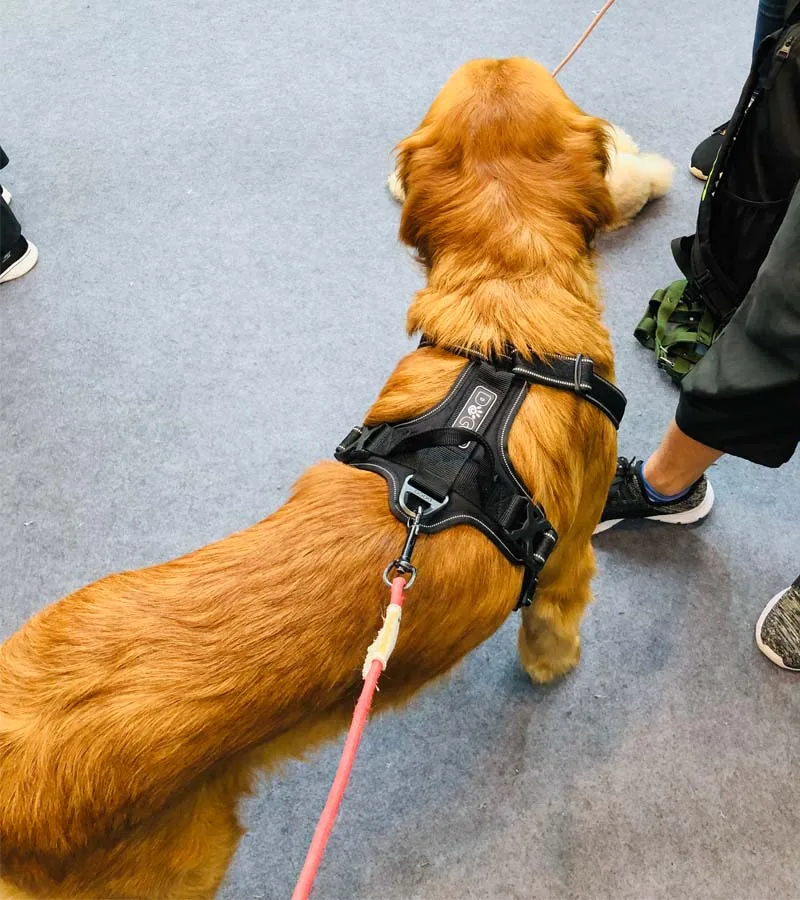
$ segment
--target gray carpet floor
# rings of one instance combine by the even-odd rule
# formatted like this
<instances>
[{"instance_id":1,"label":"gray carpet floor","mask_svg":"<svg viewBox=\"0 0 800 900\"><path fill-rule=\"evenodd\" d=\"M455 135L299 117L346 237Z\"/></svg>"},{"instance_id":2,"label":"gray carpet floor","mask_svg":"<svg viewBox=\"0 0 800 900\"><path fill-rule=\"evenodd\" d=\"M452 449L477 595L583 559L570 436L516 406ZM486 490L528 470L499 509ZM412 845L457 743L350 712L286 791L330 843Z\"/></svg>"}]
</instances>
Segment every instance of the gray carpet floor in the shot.
<instances>
[{"instance_id":1,"label":"gray carpet floor","mask_svg":"<svg viewBox=\"0 0 800 900\"><path fill-rule=\"evenodd\" d=\"M0 480L1 638L44 605L104 573L166 559L250 524L276 508L303 467L324 456L359 418L408 342L403 333L404 311L422 276L395 238L399 212L383 188L392 145L414 126L451 70L472 56L530 55L553 66L597 8L587 0L490 3L248 0L116 3L109 0L4 0L0 33L1 139L13 162L1 175L42 261L26 279L0 288ZM370 727L315 893L316 897L451 900L458 898L800 898L798 726L800 679L771 666L753 646L753 625L764 603L798 574L797 461L775 472L727 459L714 468L717 510L702 528L623 527L597 539L599 570L580 669L555 686L535 689L517 667L513 618L446 681ZM626 230L601 241L602 280L629 411L620 436L621 452L647 454L671 416L677 394L630 335L652 291L676 276L667 243L692 229L700 187L685 168L691 148L731 111L747 71L756 0L630 0L617 4L561 79L577 103L626 127L643 146L678 162L674 191ZM335 768L338 743L266 780L242 812L250 828L221 894L223 898L288 898Z\"/></svg>"}]
</instances>

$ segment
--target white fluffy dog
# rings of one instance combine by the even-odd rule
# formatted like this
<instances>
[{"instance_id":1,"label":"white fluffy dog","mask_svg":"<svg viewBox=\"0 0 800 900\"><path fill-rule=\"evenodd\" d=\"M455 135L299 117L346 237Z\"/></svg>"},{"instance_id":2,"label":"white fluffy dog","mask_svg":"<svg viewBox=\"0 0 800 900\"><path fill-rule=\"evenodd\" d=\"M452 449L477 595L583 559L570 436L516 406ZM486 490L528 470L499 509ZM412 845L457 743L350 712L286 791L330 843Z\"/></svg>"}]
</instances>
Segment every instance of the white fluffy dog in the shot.
<instances>
[{"instance_id":1,"label":"white fluffy dog","mask_svg":"<svg viewBox=\"0 0 800 900\"><path fill-rule=\"evenodd\" d=\"M640 153L638 146L626 132L614 125L609 125L608 131L612 139L610 143L610 166L606 177L618 214L610 229L619 228L629 223L649 201L663 196L670 190L674 166L666 159L656 154ZM393 198L402 204L405 199L403 187L396 172L392 172L388 179L388 188Z\"/></svg>"}]
</instances>

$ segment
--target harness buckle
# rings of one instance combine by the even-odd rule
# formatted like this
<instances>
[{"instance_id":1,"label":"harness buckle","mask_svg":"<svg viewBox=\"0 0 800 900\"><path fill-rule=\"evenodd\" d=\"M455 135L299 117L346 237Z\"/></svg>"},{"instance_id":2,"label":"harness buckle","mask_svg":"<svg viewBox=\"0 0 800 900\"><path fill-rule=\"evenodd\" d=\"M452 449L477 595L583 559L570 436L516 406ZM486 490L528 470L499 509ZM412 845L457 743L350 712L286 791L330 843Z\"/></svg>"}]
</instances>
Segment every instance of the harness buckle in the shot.
<instances>
[{"instance_id":1,"label":"harness buckle","mask_svg":"<svg viewBox=\"0 0 800 900\"><path fill-rule=\"evenodd\" d=\"M520 592L514 611L532 606L534 596L538 585L538 576L536 572L529 568L525 568Z\"/></svg>"},{"instance_id":2,"label":"harness buckle","mask_svg":"<svg viewBox=\"0 0 800 900\"><path fill-rule=\"evenodd\" d=\"M334 455L336 459L343 462L349 460L352 451L364 432L364 426L356 426L344 437L334 451Z\"/></svg>"},{"instance_id":3,"label":"harness buckle","mask_svg":"<svg viewBox=\"0 0 800 900\"><path fill-rule=\"evenodd\" d=\"M374 449L392 428L384 422L376 426L368 427L363 425L354 427L339 444L333 454L339 462L352 463L368 460Z\"/></svg>"},{"instance_id":4,"label":"harness buckle","mask_svg":"<svg viewBox=\"0 0 800 900\"><path fill-rule=\"evenodd\" d=\"M420 517L433 514L445 506L450 499L448 494L441 500L436 499L423 491L412 483L413 474L407 476L403 483L398 496L398 505L408 516L415 520L419 513ZM410 507L408 497L413 497L427 505L427 510L419 506L415 509Z\"/></svg>"}]
</instances>

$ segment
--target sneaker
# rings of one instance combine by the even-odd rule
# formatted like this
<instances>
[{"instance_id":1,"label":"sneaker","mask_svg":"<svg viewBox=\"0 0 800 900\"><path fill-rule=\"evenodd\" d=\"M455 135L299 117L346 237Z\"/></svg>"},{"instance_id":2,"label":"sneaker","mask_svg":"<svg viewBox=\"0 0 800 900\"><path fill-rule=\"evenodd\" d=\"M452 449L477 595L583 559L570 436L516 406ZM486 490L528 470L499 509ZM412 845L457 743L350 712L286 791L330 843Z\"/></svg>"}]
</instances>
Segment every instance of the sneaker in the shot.
<instances>
[{"instance_id":1,"label":"sneaker","mask_svg":"<svg viewBox=\"0 0 800 900\"><path fill-rule=\"evenodd\" d=\"M709 514L714 502L714 492L706 477L702 476L692 487L686 495L677 500L658 503L649 500L641 480L642 461L619 457L617 469L600 522L594 530L594 535L603 532L626 520L644 519L666 523L687 525L701 521Z\"/></svg>"},{"instance_id":2,"label":"sneaker","mask_svg":"<svg viewBox=\"0 0 800 900\"><path fill-rule=\"evenodd\" d=\"M759 617L755 632L756 642L760 650L775 664L790 671L800 671L800 577L792 586L777 594L767 605Z\"/></svg>"},{"instance_id":3,"label":"sneaker","mask_svg":"<svg viewBox=\"0 0 800 900\"><path fill-rule=\"evenodd\" d=\"M0 185L0 195L5 202L10 205L12 198L11 192L4 186Z\"/></svg>"},{"instance_id":4,"label":"sneaker","mask_svg":"<svg viewBox=\"0 0 800 900\"><path fill-rule=\"evenodd\" d=\"M729 123L726 122L714 129L711 135L697 146L691 158L690 165L690 172L699 179L704 181L708 179L719 151L723 142L725 131Z\"/></svg>"},{"instance_id":5,"label":"sneaker","mask_svg":"<svg viewBox=\"0 0 800 900\"><path fill-rule=\"evenodd\" d=\"M4 283L21 277L31 270L36 264L38 260L38 251L35 245L21 236L17 242L3 257L0 261L0 283Z\"/></svg>"}]
</instances>

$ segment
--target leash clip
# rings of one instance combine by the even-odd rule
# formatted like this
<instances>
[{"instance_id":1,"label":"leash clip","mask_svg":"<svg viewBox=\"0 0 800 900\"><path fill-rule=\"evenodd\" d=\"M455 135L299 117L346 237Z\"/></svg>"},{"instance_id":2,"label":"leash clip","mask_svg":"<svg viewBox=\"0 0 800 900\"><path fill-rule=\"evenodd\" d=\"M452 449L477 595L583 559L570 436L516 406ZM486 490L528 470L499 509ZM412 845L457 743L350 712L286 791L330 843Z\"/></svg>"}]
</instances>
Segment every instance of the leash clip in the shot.
<instances>
[{"instance_id":1,"label":"leash clip","mask_svg":"<svg viewBox=\"0 0 800 900\"><path fill-rule=\"evenodd\" d=\"M416 578L417 571L410 561L420 529L421 520L423 513L420 506L412 518L407 521L408 534L400 557L392 561L385 569L383 575L383 581L387 586L392 587L392 581L389 576L393 570L402 575L410 576L405 586L406 591L412 586Z\"/></svg>"}]
</instances>

